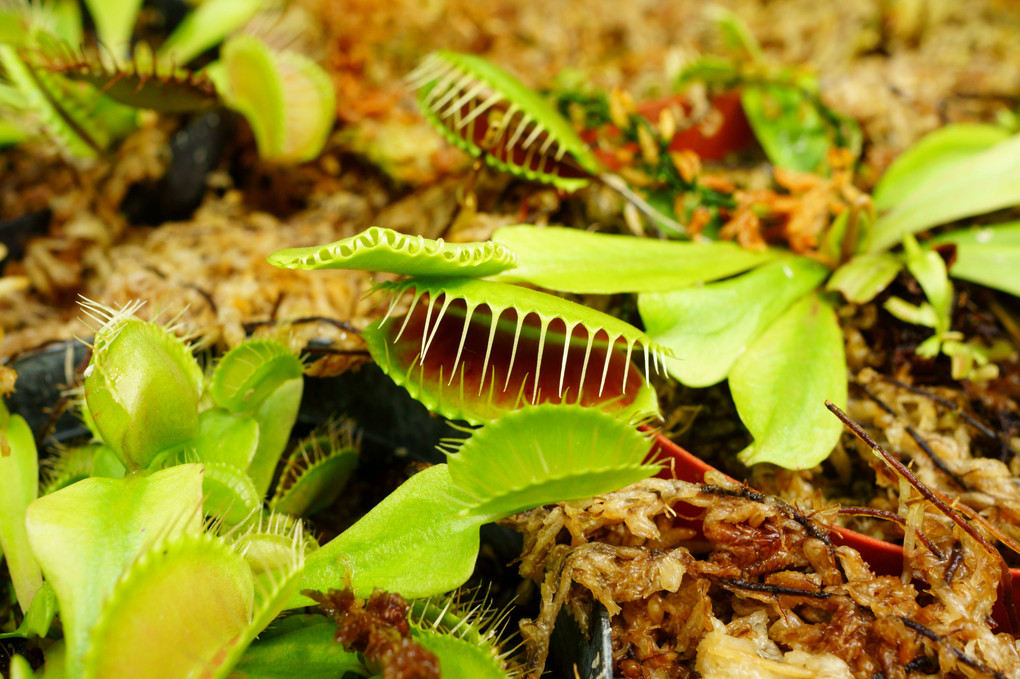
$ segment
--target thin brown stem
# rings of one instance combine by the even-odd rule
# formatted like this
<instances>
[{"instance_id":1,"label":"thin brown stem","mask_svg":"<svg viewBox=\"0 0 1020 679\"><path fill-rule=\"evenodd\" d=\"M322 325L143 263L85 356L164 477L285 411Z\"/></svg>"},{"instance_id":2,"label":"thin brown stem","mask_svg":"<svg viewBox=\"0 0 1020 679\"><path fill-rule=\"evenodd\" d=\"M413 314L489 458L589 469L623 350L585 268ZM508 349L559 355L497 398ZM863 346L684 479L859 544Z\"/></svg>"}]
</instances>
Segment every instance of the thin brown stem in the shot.
<instances>
[{"instance_id":1,"label":"thin brown stem","mask_svg":"<svg viewBox=\"0 0 1020 679\"><path fill-rule=\"evenodd\" d=\"M837 514L847 516L866 516L889 521L897 524L906 530L906 520L901 516L889 511L867 507L839 507ZM917 537L934 556L940 560L945 560L945 555L919 530L914 529L914 532Z\"/></svg>"},{"instance_id":2,"label":"thin brown stem","mask_svg":"<svg viewBox=\"0 0 1020 679\"><path fill-rule=\"evenodd\" d=\"M939 457L924 438L911 426L907 424L906 429L908 433L921 450L926 454L935 466L947 476L959 487L964 490L970 490L969 486L961 478L948 468L946 462ZM854 382L852 383L885 412L894 417L899 418L898 414L886 403L862 384Z\"/></svg>"},{"instance_id":3,"label":"thin brown stem","mask_svg":"<svg viewBox=\"0 0 1020 679\"><path fill-rule=\"evenodd\" d=\"M905 480L924 498L955 523L998 561L1000 568L1004 602L1010 622L1011 632L1016 633L1020 628L1020 616L1018 616L1013 588L1012 573L999 551L950 506L950 502L940 493L929 488L922 483L898 460L871 438L863 428L832 402L827 400L824 405L832 412L860 439L901 478Z\"/></svg>"}]
</instances>

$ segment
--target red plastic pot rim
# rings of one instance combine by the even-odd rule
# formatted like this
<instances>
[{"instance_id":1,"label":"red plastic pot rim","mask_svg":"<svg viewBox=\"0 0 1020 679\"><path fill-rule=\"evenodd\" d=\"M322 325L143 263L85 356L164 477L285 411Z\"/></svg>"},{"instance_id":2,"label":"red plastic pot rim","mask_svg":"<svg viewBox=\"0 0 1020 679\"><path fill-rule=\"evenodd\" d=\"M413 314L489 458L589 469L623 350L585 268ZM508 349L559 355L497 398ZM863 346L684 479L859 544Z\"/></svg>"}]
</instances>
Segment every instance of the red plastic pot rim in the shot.
<instances>
[{"instance_id":1,"label":"red plastic pot rim","mask_svg":"<svg viewBox=\"0 0 1020 679\"><path fill-rule=\"evenodd\" d=\"M903 551L901 546L873 538L845 528L833 527L832 543L850 547L858 551L876 574L897 576L903 572ZM718 470L662 435L657 433L651 457L667 464L663 476L693 483L703 483L705 472ZM1001 600L1002 590L1000 585L999 595L1000 599L996 604L993 613L995 620L1007 630L1009 626L1007 614ZM1011 568L1010 572L1014 580L1020 582L1020 568ZM1020 609L1020 586L1014 589L1014 600ZM725 478L735 482L732 478L724 474Z\"/></svg>"}]
</instances>

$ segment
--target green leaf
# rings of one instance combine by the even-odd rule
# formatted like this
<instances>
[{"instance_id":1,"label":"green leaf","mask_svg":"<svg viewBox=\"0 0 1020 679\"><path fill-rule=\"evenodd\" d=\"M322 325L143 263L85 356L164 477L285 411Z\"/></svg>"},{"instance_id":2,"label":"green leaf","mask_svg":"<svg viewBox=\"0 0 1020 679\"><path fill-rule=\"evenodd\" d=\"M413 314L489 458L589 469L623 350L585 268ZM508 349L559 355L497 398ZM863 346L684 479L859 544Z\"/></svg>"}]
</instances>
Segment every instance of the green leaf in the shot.
<instances>
[{"instance_id":1,"label":"green leaf","mask_svg":"<svg viewBox=\"0 0 1020 679\"><path fill-rule=\"evenodd\" d=\"M44 648L43 652L44 660L42 679L64 679L67 677L66 668L66 648L63 638Z\"/></svg>"},{"instance_id":2,"label":"green leaf","mask_svg":"<svg viewBox=\"0 0 1020 679\"><path fill-rule=\"evenodd\" d=\"M126 468L133 470L146 468L174 449L192 440L198 433L198 404L203 375L188 346L164 327L132 317L129 310L119 312L87 306L95 314L106 314L107 323L96 332L92 358L85 372L85 401L104 442L117 452Z\"/></svg>"},{"instance_id":3,"label":"green leaf","mask_svg":"<svg viewBox=\"0 0 1020 679\"><path fill-rule=\"evenodd\" d=\"M935 328L937 334L948 331L950 327L950 319L953 297L953 292L944 260L937 252L922 249L912 235L907 234L904 238L904 253L906 267L918 282L923 290L936 315L937 321Z\"/></svg>"},{"instance_id":4,"label":"green leaf","mask_svg":"<svg viewBox=\"0 0 1020 679\"><path fill-rule=\"evenodd\" d=\"M77 0L51 0L48 4L49 10L53 17L53 33L55 37L71 45L80 45L83 41L83 25L81 5Z\"/></svg>"},{"instance_id":5,"label":"green leaf","mask_svg":"<svg viewBox=\"0 0 1020 679\"><path fill-rule=\"evenodd\" d=\"M889 285L903 267L903 261L898 257L888 253L870 253L856 256L835 271L826 284L826 291L840 291L850 303L861 304L869 302Z\"/></svg>"},{"instance_id":6,"label":"green leaf","mask_svg":"<svg viewBox=\"0 0 1020 679\"><path fill-rule=\"evenodd\" d=\"M10 657L9 672L10 679L32 679L36 676L32 671L31 665L25 657L17 654Z\"/></svg>"},{"instance_id":7,"label":"green leaf","mask_svg":"<svg viewBox=\"0 0 1020 679\"><path fill-rule=\"evenodd\" d=\"M28 610L42 583L42 574L30 547L25 525L26 508L37 497L39 470L37 450L32 432L21 415L11 415L0 400L0 554L4 555L18 601L23 612Z\"/></svg>"},{"instance_id":8,"label":"green leaf","mask_svg":"<svg viewBox=\"0 0 1020 679\"><path fill-rule=\"evenodd\" d=\"M959 164L1007 139L1010 133L1002 127L983 124L950 124L927 135L902 154L888 167L876 186L872 196L876 210L886 211L909 199L911 195L927 186L932 186L952 180Z\"/></svg>"},{"instance_id":9,"label":"green leaf","mask_svg":"<svg viewBox=\"0 0 1020 679\"><path fill-rule=\"evenodd\" d=\"M938 314L930 303L926 302L920 305L914 305L896 296L890 296L883 305L884 309L899 320L913 324L936 329L940 322Z\"/></svg>"},{"instance_id":10,"label":"green leaf","mask_svg":"<svg viewBox=\"0 0 1020 679\"><path fill-rule=\"evenodd\" d=\"M768 84L745 87L741 94L741 101L749 122L770 161L779 167L805 172L819 172L823 169L831 144L828 125L811 98L798 87L780 84Z\"/></svg>"},{"instance_id":11,"label":"green leaf","mask_svg":"<svg viewBox=\"0 0 1020 679\"><path fill-rule=\"evenodd\" d=\"M399 593L408 598L428 597L454 589L467 581L473 570L480 543L479 528L494 517L462 514L466 498L454 485L446 465L436 465L414 475L370 511L349 529L308 557L300 589L323 591L348 586L360 597L366 597L377 587ZM290 600L289 607L306 606L310 600L303 595Z\"/></svg>"},{"instance_id":12,"label":"green leaf","mask_svg":"<svg viewBox=\"0 0 1020 679\"><path fill-rule=\"evenodd\" d=\"M646 331L653 340L671 349L676 357L665 359L669 374L684 384L697 387L709 386L724 380L735 362L747 349L752 342L796 301L809 293L823 281L828 272L826 267L807 258L795 257L766 264L750 272L723 282L665 293L643 293L638 296L638 306Z\"/></svg>"},{"instance_id":13,"label":"green leaf","mask_svg":"<svg viewBox=\"0 0 1020 679\"><path fill-rule=\"evenodd\" d=\"M306 270L327 269L348 269L409 275L485 277L515 267L518 258L509 249L492 242L458 244L416 236L409 236L390 229L371 227L360 234L326 245L281 250L269 256L267 261L277 267Z\"/></svg>"},{"instance_id":14,"label":"green leaf","mask_svg":"<svg viewBox=\"0 0 1020 679\"><path fill-rule=\"evenodd\" d=\"M85 658L85 677L99 679L107 677L133 677L139 679L170 677L190 678L211 677L223 665L226 655L248 628L251 620L255 590L253 576L244 558L222 541L210 535L177 535L144 551L117 582L89 634L89 646Z\"/></svg>"},{"instance_id":15,"label":"green leaf","mask_svg":"<svg viewBox=\"0 0 1020 679\"><path fill-rule=\"evenodd\" d=\"M522 225L502 227L493 234L493 241L507 247L518 256L517 267L498 275L496 279L509 282L526 282L553 290L577 293L609 294L621 292L646 292L672 290L701 282L728 277L775 259L783 253L779 251L752 252L730 242L681 242L592 233L564 227L535 227Z\"/></svg>"},{"instance_id":16,"label":"green leaf","mask_svg":"<svg viewBox=\"0 0 1020 679\"><path fill-rule=\"evenodd\" d=\"M26 521L29 541L46 578L56 593L67 646L67 670L70 677L82 677L84 657L90 645L89 632L99 618L103 607L125 569L159 537L199 533L202 528L202 468L198 465L180 465L145 476L135 474L123 479L87 479L34 501L28 507Z\"/></svg>"},{"instance_id":17,"label":"green leaf","mask_svg":"<svg viewBox=\"0 0 1020 679\"><path fill-rule=\"evenodd\" d=\"M102 44L121 57L129 53L131 38L139 11L142 5L142 0L84 0L96 27L97 36Z\"/></svg>"},{"instance_id":18,"label":"green leaf","mask_svg":"<svg viewBox=\"0 0 1020 679\"><path fill-rule=\"evenodd\" d=\"M224 40L227 36L243 26L262 8L268 4L266 0L206 0L185 16L183 20L160 47L158 52L159 56L170 56L177 65L184 65L205 51Z\"/></svg>"},{"instance_id":19,"label":"green leaf","mask_svg":"<svg viewBox=\"0 0 1020 679\"><path fill-rule=\"evenodd\" d=\"M457 451L448 455L449 474L454 484L464 491L468 505L464 507L464 514L507 516L524 510L554 502L576 500L614 491L654 474L659 467L643 463L651 447L649 439L629 424L597 409L574 405L544 404L511 412L475 431Z\"/></svg>"},{"instance_id":20,"label":"green leaf","mask_svg":"<svg viewBox=\"0 0 1020 679\"><path fill-rule=\"evenodd\" d=\"M508 679L508 674L488 650L462 638L430 629L413 629L412 634L415 641L438 657L443 676L477 679Z\"/></svg>"},{"instance_id":21,"label":"green leaf","mask_svg":"<svg viewBox=\"0 0 1020 679\"><path fill-rule=\"evenodd\" d=\"M250 414L262 405L266 399L284 383L303 375L303 363L285 345L273 340L249 340L227 352L217 364L209 384L209 393L218 406L233 413Z\"/></svg>"},{"instance_id":22,"label":"green leaf","mask_svg":"<svg viewBox=\"0 0 1020 679\"><path fill-rule=\"evenodd\" d=\"M55 593L48 582L43 581L41 586L32 600L19 627L13 632L0 635L0 639L9 638L19 638L46 637L58 608Z\"/></svg>"},{"instance_id":23,"label":"green leaf","mask_svg":"<svg viewBox=\"0 0 1020 679\"><path fill-rule=\"evenodd\" d=\"M3 148L20 144L28 138L28 132L23 127L8 120L0 120L0 148ZM20 655L15 657L21 658Z\"/></svg>"},{"instance_id":24,"label":"green leaf","mask_svg":"<svg viewBox=\"0 0 1020 679\"><path fill-rule=\"evenodd\" d=\"M254 418L258 424L259 437L257 449L248 467L248 473L256 487L259 497L265 497L272 480L273 474L290 438L291 431L296 421L303 391L303 378L298 377L282 383L262 404L254 414Z\"/></svg>"},{"instance_id":25,"label":"green leaf","mask_svg":"<svg viewBox=\"0 0 1020 679\"><path fill-rule=\"evenodd\" d=\"M729 385L740 417L754 438L754 442L739 454L745 464L770 462L789 469L804 469L812 467L826 458L836 444L842 431L842 424L824 406L826 398L842 407L847 401L847 380L843 338L835 311L819 296L813 294L796 303L763 334L734 365L729 376Z\"/></svg>"},{"instance_id":26,"label":"green leaf","mask_svg":"<svg viewBox=\"0 0 1020 679\"><path fill-rule=\"evenodd\" d=\"M938 225L1020 204L1020 135L1015 135L986 150L963 159L953 164L951 170L940 172L917 187L895 207L876 221L869 251L874 252L885 250L900 242L905 234L918 232Z\"/></svg>"},{"instance_id":27,"label":"green leaf","mask_svg":"<svg viewBox=\"0 0 1020 679\"><path fill-rule=\"evenodd\" d=\"M249 646L236 667L234 676L249 679L290 679L294 677L295 667L299 666L302 679L335 679L351 672L365 676L369 674L358 653L345 651L335 640L336 624L318 615L296 615L282 619L271 627Z\"/></svg>"},{"instance_id":28,"label":"green leaf","mask_svg":"<svg viewBox=\"0 0 1020 679\"><path fill-rule=\"evenodd\" d=\"M262 497L243 468L238 468L229 463L204 463L203 492L205 498L203 504L205 515L219 519L230 525L239 525L255 513L262 503Z\"/></svg>"},{"instance_id":29,"label":"green leaf","mask_svg":"<svg viewBox=\"0 0 1020 679\"><path fill-rule=\"evenodd\" d=\"M91 475L94 477L120 479L124 477L126 473L126 469L118 456L110 447L103 444L98 444L93 457Z\"/></svg>"},{"instance_id":30,"label":"green leaf","mask_svg":"<svg viewBox=\"0 0 1020 679\"><path fill-rule=\"evenodd\" d=\"M258 38L244 34L234 36L223 45L221 60L207 71L227 105L243 114L252 128L261 158L275 162L302 162L313 159L319 154L336 119L335 93L331 79L316 63L295 52L273 50Z\"/></svg>"},{"instance_id":31,"label":"green leaf","mask_svg":"<svg viewBox=\"0 0 1020 679\"><path fill-rule=\"evenodd\" d=\"M1020 297L1020 278L1017 274L1020 269L1020 221L991 226L984 226L945 234L933 240L932 245L950 243L956 244L956 257L949 271L950 276L1000 290Z\"/></svg>"},{"instance_id":32,"label":"green leaf","mask_svg":"<svg viewBox=\"0 0 1020 679\"><path fill-rule=\"evenodd\" d=\"M284 512L293 516L307 516L327 507L340 495L358 462L361 436L355 437L353 422L328 421L326 426L298 443L290 454L281 472L270 506L273 511Z\"/></svg>"},{"instance_id":33,"label":"green leaf","mask_svg":"<svg viewBox=\"0 0 1020 679\"><path fill-rule=\"evenodd\" d=\"M0 44L0 64L7 79L11 81L24 99L24 108L30 111L37 127L67 156L76 159L89 159L98 156L106 147L110 140L109 131L93 116L98 102L95 89L85 84L72 82L28 65L12 46Z\"/></svg>"},{"instance_id":34,"label":"green leaf","mask_svg":"<svg viewBox=\"0 0 1020 679\"><path fill-rule=\"evenodd\" d=\"M705 17L714 24L724 39L729 48L743 51L746 59L753 63L759 63L764 59L761 47L750 28L740 15L730 9L717 5L706 5L704 9Z\"/></svg>"},{"instance_id":35,"label":"green leaf","mask_svg":"<svg viewBox=\"0 0 1020 679\"><path fill-rule=\"evenodd\" d=\"M206 463L221 463L230 465L241 470L247 469L256 452L259 439L259 428L257 422L249 416L237 416L216 407L202 412L199 417L199 434L195 441L195 453L199 462Z\"/></svg>"}]
</instances>

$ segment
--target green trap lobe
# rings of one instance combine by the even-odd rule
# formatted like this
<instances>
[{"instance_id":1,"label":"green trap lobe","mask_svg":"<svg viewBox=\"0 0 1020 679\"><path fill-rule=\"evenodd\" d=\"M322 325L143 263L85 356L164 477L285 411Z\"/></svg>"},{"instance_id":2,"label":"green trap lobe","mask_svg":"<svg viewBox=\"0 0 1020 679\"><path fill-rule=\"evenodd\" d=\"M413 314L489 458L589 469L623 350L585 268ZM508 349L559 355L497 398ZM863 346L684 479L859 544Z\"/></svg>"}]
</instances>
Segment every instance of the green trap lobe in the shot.
<instances>
[{"instance_id":1,"label":"green trap lobe","mask_svg":"<svg viewBox=\"0 0 1020 679\"><path fill-rule=\"evenodd\" d=\"M501 304L496 295L482 295L481 300L460 298L456 289L418 279L413 306L403 319L391 319L367 328L364 336L374 357L393 378L419 400L447 417L481 423L530 403L579 403L586 406L603 406L615 412L639 414L657 413L655 398L634 361L643 359L645 372L664 363L660 348L652 344L640 331L613 318L544 293L482 281L471 281L472 292L507 288L516 298L515 305ZM550 306L558 307L563 313L550 312ZM396 288L402 292L412 289L406 285ZM537 304L527 303L533 295Z\"/></svg>"},{"instance_id":2,"label":"green trap lobe","mask_svg":"<svg viewBox=\"0 0 1020 679\"><path fill-rule=\"evenodd\" d=\"M507 247L491 242L459 244L407 235L382 227L372 227L358 235L326 245L287 249L271 254L267 261L278 267L304 270L327 269L348 269L386 272L405 275L462 276L482 277L496 274L514 267L517 261L515 254Z\"/></svg>"},{"instance_id":3,"label":"green trap lobe","mask_svg":"<svg viewBox=\"0 0 1020 679\"><path fill-rule=\"evenodd\" d=\"M476 157L482 156L491 165L503 171L572 191L585 187L601 170L596 159L568 122L547 102L508 73L480 57L441 50L427 57L408 79L411 86L419 88L419 103L427 119L449 142Z\"/></svg>"}]
</instances>

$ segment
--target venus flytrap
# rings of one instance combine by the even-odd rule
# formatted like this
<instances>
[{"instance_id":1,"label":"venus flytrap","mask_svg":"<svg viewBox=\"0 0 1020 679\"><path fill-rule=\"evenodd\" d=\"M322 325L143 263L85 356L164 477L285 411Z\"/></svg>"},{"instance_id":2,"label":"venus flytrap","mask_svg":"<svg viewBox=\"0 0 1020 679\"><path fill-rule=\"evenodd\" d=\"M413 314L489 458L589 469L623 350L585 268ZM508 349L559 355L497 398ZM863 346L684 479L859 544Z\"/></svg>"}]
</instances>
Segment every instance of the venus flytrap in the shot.
<instances>
[{"instance_id":1,"label":"venus flytrap","mask_svg":"<svg viewBox=\"0 0 1020 679\"><path fill-rule=\"evenodd\" d=\"M226 677L247 647L295 595L306 549L315 548L299 521L280 514L262 514L263 498L248 473L261 450L275 464L284 449L294 418L263 418L267 400L281 399L279 414L293 406L294 381L301 382L301 361L275 342L255 341L230 352L207 378L185 344L166 328L135 318L137 304L118 311L89 303L89 314L99 322L83 400L99 442L62 452L46 473L45 494L33 501L13 487L0 502L0 538L22 525L26 545L13 541L7 550L26 617L16 636L45 635L57 606L64 635L61 653L47 653L48 670L70 678L141 677ZM333 472L311 469L297 475L305 487L304 505L288 508L296 512L321 501L322 480L342 482ZM10 458L20 464L34 461L31 433L8 424L4 439L18 455ZM39 481L36 466L0 478L34 494ZM25 553L45 579L36 594L21 587ZM344 449L348 467L356 450ZM282 441L273 427L285 428ZM340 442L328 437L322 446Z\"/></svg>"},{"instance_id":2,"label":"venus flytrap","mask_svg":"<svg viewBox=\"0 0 1020 679\"><path fill-rule=\"evenodd\" d=\"M13 583L15 595L23 612L27 612L42 583L42 575L38 564L30 549L25 528L25 514L27 506L36 498L38 475L38 457L33 434L21 416L9 413L4 403L0 400L0 555L4 558Z\"/></svg>"},{"instance_id":3,"label":"venus flytrap","mask_svg":"<svg viewBox=\"0 0 1020 679\"><path fill-rule=\"evenodd\" d=\"M269 256L269 262L281 267L308 269L331 268L369 269L413 276L405 280L376 286L393 297L387 314L362 333L370 352L381 368L418 400L445 417L481 424L528 403L578 403L606 408L628 418L658 415L657 400L644 374L662 369L667 352L636 328L613 317L546 293L477 277L512 269L516 260L511 250L498 244L455 245L406 237L375 227L361 235L325 246L281 251ZM410 308L400 319L393 316L404 296L410 299Z\"/></svg>"},{"instance_id":4,"label":"venus flytrap","mask_svg":"<svg viewBox=\"0 0 1020 679\"><path fill-rule=\"evenodd\" d=\"M504 650L500 639L505 623L505 616L491 610L473 596L465 602L454 596L442 597L411 602L411 610L408 615L413 637L416 641L439 657L442 668L452 676L504 679L521 675L521 670L512 662L508 651Z\"/></svg>"},{"instance_id":5,"label":"venus flytrap","mask_svg":"<svg viewBox=\"0 0 1020 679\"><path fill-rule=\"evenodd\" d=\"M357 464L359 455L360 437L355 433L353 421L331 420L297 445L286 459L269 505L273 510L295 516L309 516L330 505L339 496Z\"/></svg>"},{"instance_id":6,"label":"venus flytrap","mask_svg":"<svg viewBox=\"0 0 1020 679\"><path fill-rule=\"evenodd\" d=\"M257 444L245 469L254 484L260 498L265 495L272 480L273 472L287 444L301 402L303 366L301 360L276 341L251 340L226 353L217 364L209 382L209 394L220 408L236 416L254 421L258 427Z\"/></svg>"},{"instance_id":7,"label":"venus flytrap","mask_svg":"<svg viewBox=\"0 0 1020 679\"><path fill-rule=\"evenodd\" d=\"M205 512L233 526L260 509L270 488L274 471L288 444L300 404L303 387L303 363L278 341L253 339L234 348L219 359L207 377L186 344L169 329L135 317L136 304L117 311L88 302L89 314L101 325L96 329L92 357L84 382L83 412L98 440L94 445L58 456L61 475L123 475L106 457L111 450L128 471L157 469L168 464L197 463L204 465ZM300 451L314 444L299 445L290 473L281 478L272 496L290 498L284 509L297 513L318 506L341 490L357 458L357 447L351 436L316 438L315 464L299 465Z\"/></svg>"},{"instance_id":8,"label":"venus flytrap","mask_svg":"<svg viewBox=\"0 0 1020 679\"><path fill-rule=\"evenodd\" d=\"M250 642L276 616L293 593L304 558L305 541L300 525L271 519L258 521L245 531L232 530L222 534L202 523L203 468L199 465L180 465L146 475L137 473L123 479L87 479L38 500L30 508L27 523L32 546L58 599L66 647L66 676L96 678L130 675L138 677L225 677ZM272 542L272 548L252 548Z\"/></svg>"},{"instance_id":9,"label":"venus flytrap","mask_svg":"<svg viewBox=\"0 0 1020 679\"><path fill-rule=\"evenodd\" d=\"M407 602L406 619L410 640L436 656L443 677L470 677L480 679L506 679L521 676L521 671L503 647L502 633L505 626L505 616L491 610L475 595L455 594ZM364 676L386 676L386 669L378 666L378 662L357 651L342 649L336 642L337 623L321 615L291 615L277 621L260 636L258 642L250 647L236 668L237 675L261 679L285 679L291 675L295 659L300 659L303 676L329 678L349 673ZM339 591L318 596L330 607L336 599L344 597ZM390 608L388 619L396 629L400 624ZM333 611L336 620L343 617L342 611Z\"/></svg>"},{"instance_id":10,"label":"venus flytrap","mask_svg":"<svg viewBox=\"0 0 1020 679\"><path fill-rule=\"evenodd\" d=\"M54 589L59 605L67 653L67 677L84 677L85 654L91 645L90 630L102 615L104 605L125 569L159 537L166 539L201 533L201 468L197 465L183 465L145 476L136 474L122 480L104 479L86 479L54 493L40 498L29 506L26 521L29 540L46 580Z\"/></svg>"},{"instance_id":11,"label":"venus flytrap","mask_svg":"<svg viewBox=\"0 0 1020 679\"><path fill-rule=\"evenodd\" d=\"M429 55L407 79L410 86L418 90L419 105L427 120L452 144L471 155L508 174L552 185L566 191L576 191L597 180L617 193L646 215L657 229L679 237L686 234L685 227L652 207L621 178L605 169L568 122L549 103L510 74L479 56L442 50Z\"/></svg>"},{"instance_id":12,"label":"venus flytrap","mask_svg":"<svg viewBox=\"0 0 1020 679\"><path fill-rule=\"evenodd\" d=\"M188 16L155 53L147 44L129 44L140 3L135 0L89 3L97 28L97 45L83 44L81 18L58 13L64 3L10 2L0 5L0 59L6 78L0 80L0 105L15 124L8 136L15 142L38 131L55 143L72 159L85 159L103 155L112 140L129 132L135 126L137 109L150 109L171 114L194 112L225 104L246 116L255 132L261 157L274 162L302 162L318 155L335 120L335 95L327 74L318 65L296 52L272 48L260 38L241 34L228 37L268 5L264 0L209 0ZM201 71L189 70L185 65L204 50L225 40L222 58Z\"/></svg>"},{"instance_id":13,"label":"venus flytrap","mask_svg":"<svg viewBox=\"0 0 1020 679\"><path fill-rule=\"evenodd\" d=\"M619 488L656 473L657 466L644 463L652 442L630 424L596 408L559 404L545 404L514 410L487 424L449 454L449 463L435 465L415 474L345 532L307 557L301 589L324 591L339 584L352 588L357 596L367 596L378 586L411 598L431 597L463 585L471 574L479 548L479 527L522 510L557 501L585 498ZM306 597L295 597L289 604L295 607L308 603Z\"/></svg>"},{"instance_id":14,"label":"venus flytrap","mask_svg":"<svg viewBox=\"0 0 1020 679\"><path fill-rule=\"evenodd\" d=\"M93 345L93 356L85 373L84 394L89 413L105 444L111 447L128 470L144 469L160 462L196 437L199 430L199 399L201 391L202 372L190 349L168 329L133 317L136 306L116 312L94 304L85 308L102 325L97 329Z\"/></svg>"},{"instance_id":15,"label":"venus flytrap","mask_svg":"<svg viewBox=\"0 0 1020 679\"><path fill-rule=\"evenodd\" d=\"M336 100L332 82L326 72L313 61L296 52L274 50L254 36L239 35L227 41L223 47L221 59L207 69L225 104L245 116L254 132L260 156L267 160L284 163L303 162L318 157L336 118Z\"/></svg>"}]
</instances>

